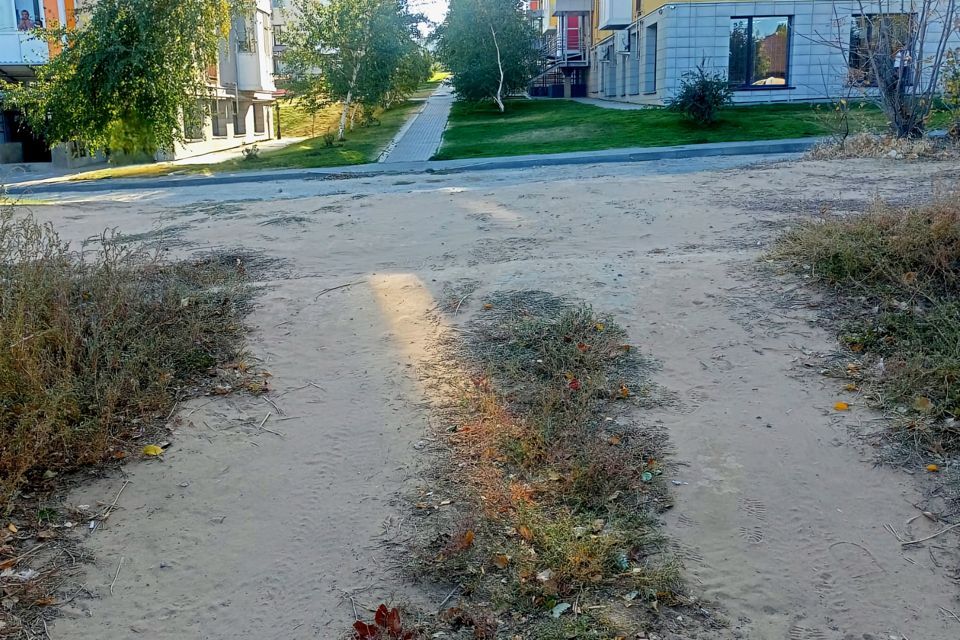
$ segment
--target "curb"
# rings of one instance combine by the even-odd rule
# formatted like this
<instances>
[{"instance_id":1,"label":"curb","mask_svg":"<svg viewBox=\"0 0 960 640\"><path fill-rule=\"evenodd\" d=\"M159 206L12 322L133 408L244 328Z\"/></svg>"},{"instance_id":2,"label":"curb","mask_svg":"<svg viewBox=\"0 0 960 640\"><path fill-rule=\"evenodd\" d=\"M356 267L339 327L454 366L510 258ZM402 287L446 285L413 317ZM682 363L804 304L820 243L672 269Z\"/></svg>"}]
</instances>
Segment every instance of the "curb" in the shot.
<instances>
[{"instance_id":1,"label":"curb","mask_svg":"<svg viewBox=\"0 0 960 640\"><path fill-rule=\"evenodd\" d=\"M55 183L15 184L7 186L6 193L14 195L29 195L47 193L81 193L160 188L191 187L265 182L323 180L336 180L387 175L422 174L447 174L471 171L517 169L521 168L614 163L631 163L706 157L792 154L805 152L819 142L820 137L774 141L715 143L669 147L617 149L612 150L480 159L436 161L409 163L374 163L336 168L246 173L212 176L143 179L119 178L85 182L60 181Z\"/></svg>"}]
</instances>

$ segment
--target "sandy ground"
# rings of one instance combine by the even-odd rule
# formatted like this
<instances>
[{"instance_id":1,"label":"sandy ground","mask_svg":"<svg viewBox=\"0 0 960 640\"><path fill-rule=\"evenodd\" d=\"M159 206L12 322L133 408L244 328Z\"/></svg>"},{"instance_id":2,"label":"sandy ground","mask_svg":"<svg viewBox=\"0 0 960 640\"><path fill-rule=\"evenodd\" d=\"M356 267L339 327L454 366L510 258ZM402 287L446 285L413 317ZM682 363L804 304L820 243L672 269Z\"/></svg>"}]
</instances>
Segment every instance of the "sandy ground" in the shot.
<instances>
[{"instance_id":1,"label":"sandy ground","mask_svg":"<svg viewBox=\"0 0 960 640\"><path fill-rule=\"evenodd\" d=\"M617 316L637 342L664 365L655 377L677 400L642 417L668 430L675 452L676 507L666 515L666 532L676 541L695 592L720 606L731 626L716 637L796 640L943 639L960 637L960 623L939 609L957 609L957 535L953 532L905 552L883 523L922 537L938 528L922 518L905 527L922 498L919 478L877 466L853 435L874 416L853 401L853 412L838 415L829 409L842 395L839 384L816 375L818 358L835 348L833 337L797 299L796 284L761 275L756 259L779 228L798 215L817 214L823 201L833 209L858 210L875 195L902 198L905 185L926 196L957 174L960 164L891 164L883 162L780 162L747 167L741 159L707 163L607 166L312 183L231 187L214 190L110 194L64 206L34 208L71 239L89 238L108 226L166 244L174 255L219 249L258 252L281 261L269 270L253 317L252 351L275 376L277 414L265 425L283 436L256 428L271 407L264 400L240 397L196 401L180 409L183 424L163 461L127 465L128 486L107 528L88 537L97 559L84 584L99 597L82 601L50 630L54 639L335 638L354 618L345 590L362 605L400 594L435 605L444 595L405 585L394 569L390 544L409 525L397 494L416 487L417 449L430 415L416 375L422 349L408 331L450 283L477 282L454 322L478 311L486 292L534 288L583 299ZM113 499L124 478L114 477L88 485L70 499L78 504ZM354 285L316 297L323 289L347 283Z\"/></svg>"}]
</instances>

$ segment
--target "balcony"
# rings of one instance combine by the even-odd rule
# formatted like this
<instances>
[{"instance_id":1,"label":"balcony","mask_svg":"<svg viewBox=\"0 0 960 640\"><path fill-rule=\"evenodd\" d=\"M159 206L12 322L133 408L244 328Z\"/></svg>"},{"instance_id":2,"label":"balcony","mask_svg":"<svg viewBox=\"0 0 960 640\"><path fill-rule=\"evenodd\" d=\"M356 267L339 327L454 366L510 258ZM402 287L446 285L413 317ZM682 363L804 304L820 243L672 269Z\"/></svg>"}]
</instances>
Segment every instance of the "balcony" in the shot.
<instances>
[{"instance_id":1,"label":"balcony","mask_svg":"<svg viewBox=\"0 0 960 640\"><path fill-rule=\"evenodd\" d=\"M600 0L599 5L598 28L601 30L610 30L623 29L629 26L633 21L633 4L632 0Z\"/></svg>"},{"instance_id":2,"label":"balcony","mask_svg":"<svg viewBox=\"0 0 960 640\"><path fill-rule=\"evenodd\" d=\"M33 66L46 63L49 59L49 48L46 42L35 38L30 33L12 32L0 32L0 67L17 66Z\"/></svg>"},{"instance_id":3,"label":"balcony","mask_svg":"<svg viewBox=\"0 0 960 640\"><path fill-rule=\"evenodd\" d=\"M553 12L554 17L567 14L589 14L592 10L592 0L556 0Z\"/></svg>"}]
</instances>

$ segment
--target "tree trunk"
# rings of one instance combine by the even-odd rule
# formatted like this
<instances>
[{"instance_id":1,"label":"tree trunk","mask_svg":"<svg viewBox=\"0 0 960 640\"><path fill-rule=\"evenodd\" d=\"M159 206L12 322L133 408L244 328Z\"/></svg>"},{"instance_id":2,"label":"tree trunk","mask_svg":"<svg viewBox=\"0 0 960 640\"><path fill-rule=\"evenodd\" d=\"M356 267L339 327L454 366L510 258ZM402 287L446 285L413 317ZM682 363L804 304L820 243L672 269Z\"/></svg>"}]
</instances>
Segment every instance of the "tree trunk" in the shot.
<instances>
[{"instance_id":1,"label":"tree trunk","mask_svg":"<svg viewBox=\"0 0 960 640\"><path fill-rule=\"evenodd\" d=\"M345 140L345 133L347 121L347 117L352 98L352 91L348 91L346 99L343 106L339 122L338 133L338 140L341 141Z\"/></svg>"},{"instance_id":2,"label":"tree trunk","mask_svg":"<svg viewBox=\"0 0 960 640\"><path fill-rule=\"evenodd\" d=\"M496 50L496 56L499 73L499 81L494 100L498 107L501 113L505 111L505 107L502 96L504 80L504 74L501 56L496 34L492 24L491 23L490 28L493 38L494 45Z\"/></svg>"},{"instance_id":3,"label":"tree trunk","mask_svg":"<svg viewBox=\"0 0 960 640\"><path fill-rule=\"evenodd\" d=\"M339 123L338 134L338 140L342 142L345 138L345 133L348 113L352 104L353 92L354 87L355 87L360 67L360 63L359 61L353 69L351 83L343 107Z\"/></svg>"}]
</instances>

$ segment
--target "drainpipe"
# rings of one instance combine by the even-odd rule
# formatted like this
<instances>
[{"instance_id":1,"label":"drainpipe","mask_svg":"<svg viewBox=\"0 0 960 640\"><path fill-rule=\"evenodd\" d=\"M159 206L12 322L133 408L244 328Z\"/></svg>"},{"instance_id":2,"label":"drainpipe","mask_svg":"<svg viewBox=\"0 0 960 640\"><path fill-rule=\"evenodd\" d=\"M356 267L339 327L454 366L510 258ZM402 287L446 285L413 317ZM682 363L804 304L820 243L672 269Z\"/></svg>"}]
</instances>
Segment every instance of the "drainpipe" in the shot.
<instances>
[{"instance_id":1,"label":"drainpipe","mask_svg":"<svg viewBox=\"0 0 960 640\"><path fill-rule=\"evenodd\" d=\"M240 122L239 105L239 84L240 74L239 57L240 49L238 33L235 36L235 84L235 112L237 115L237 121ZM247 133L244 119L244 138L246 138ZM236 131L234 131L234 135L236 136Z\"/></svg>"}]
</instances>

